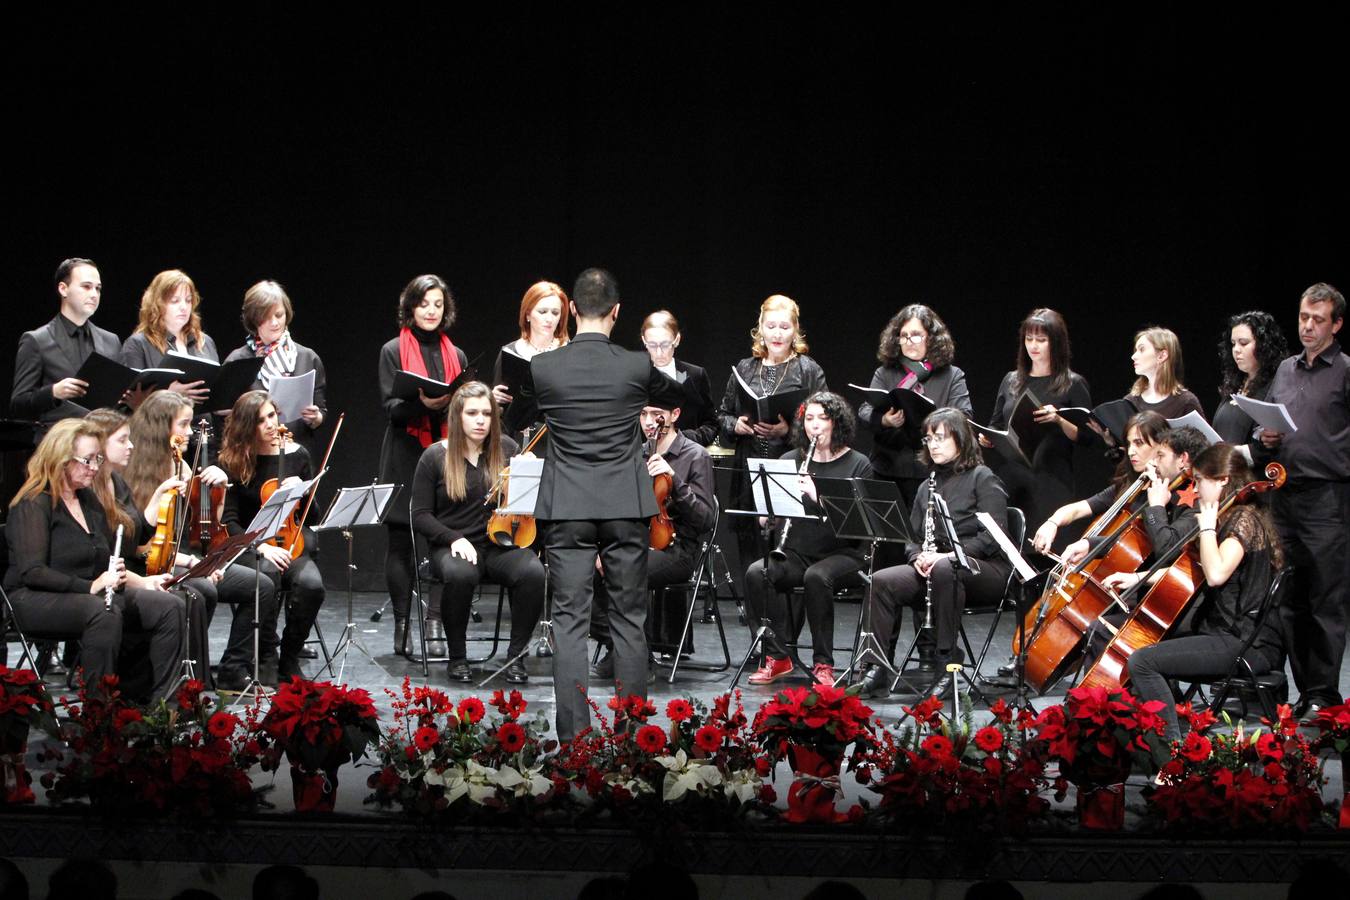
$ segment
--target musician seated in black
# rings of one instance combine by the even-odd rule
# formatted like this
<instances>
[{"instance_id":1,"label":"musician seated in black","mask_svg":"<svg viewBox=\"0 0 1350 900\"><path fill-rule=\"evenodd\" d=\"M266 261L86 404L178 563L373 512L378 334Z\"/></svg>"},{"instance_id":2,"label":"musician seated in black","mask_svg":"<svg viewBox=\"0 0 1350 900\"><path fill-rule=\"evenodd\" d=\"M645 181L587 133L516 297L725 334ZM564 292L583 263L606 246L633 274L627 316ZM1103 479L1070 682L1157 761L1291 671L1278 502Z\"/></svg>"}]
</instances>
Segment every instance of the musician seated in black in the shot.
<instances>
[{"instance_id":1,"label":"musician seated in black","mask_svg":"<svg viewBox=\"0 0 1350 900\"><path fill-rule=\"evenodd\" d=\"M1178 720L1168 679L1219 678L1229 671L1246 640L1254 639L1244 657L1257 675L1283 665L1283 649L1277 617L1269 617L1258 626L1256 614L1282 562L1282 549L1269 512L1252 497L1219 512L1220 505L1255 478L1239 448L1229 444L1215 444L1199 454L1193 468L1198 499L1198 554L1204 578L1194 612L1176 636L1136 650L1129 658L1129 670L1134 692L1140 700L1162 700L1167 740L1180 739Z\"/></svg>"},{"instance_id":2,"label":"musician seated in black","mask_svg":"<svg viewBox=\"0 0 1350 900\"><path fill-rule=\"evenodd\" d=\"M714 523L714 484L711 458L707 450L687 436L689 432L678 429L682 410L647 406L641 412L640 421L648 442L647 470L654 478L665 473L673 480L666 509L674 525L675 536L667 548L648 550L648 587L652 594L652 603L647 620L648 641L653 651L675 654L682 651L680 640L683 629L685 604L682 598L672 597L660 601L663 587L687 581L692 575L701 545ZM612 635L609 626L609 599L597 561L590 633L604 649L604 655L591 670L596 678L613 680L614 675Z\"/></svg>"},{"instance_id":3,"label":"musician seated in black","mask_svg":"<svg viewBox=\"0 0 1350 900\"><path fill-rule=\"evenodd\" d=\"M505 586L510 591L511 629L506 680L515 685L529 681L522 658L543 608L545 572L536 553L523 547L502 547L488 538L487 526L494 507L485 502L505 464L520 449L513 439L502 435L499 409L489 386L472 380L456 390L448 409L446 439L432 443L419 458L412 481L411 518L414 529L430 543L431 561L442 582L441 609L448 647L450 681L471 682L473 677L467 660L466 637L473 594L482 580Z\"/></svg>"},{"instance_id":4,"label":"musician seated in black","mask_svg":"<svg viewBox=\"0 0 1350 900\"><path fill-rule=\"evenodd\" d=\"M747 600L756 618L769 618L776 636L783 641L796 642L803 624L800 610L793 609L790 623L786 593L799 586L804 588L805 617L812 629L813 678L817 684L833 683L834 596L837 589L861 585L865 551L860 542L837 538L830 524L817 518L791 519L789 534L782 544L783 557L757 560L748 568L745 577ZM808 465L798 481L807 515L822 516L814 478L874 478L873 470L866 457L849 446L856 433L856 417L845 399L825 390L812 394L794 419L790 440L798 448L779 457ZM793 672L786 647L769 645L762 666L748 678L751 684L767 684ZM816 446L808 461L806 451L814 438Z\"/></svg>"},{"instance_id":5,"label":"musician seated in black","mask_svg":"<svg viewBox=\"0 0 1350 900\"><path fill-rule=\"evenodd\" d=\"M100 430L94 425L72 417L53 424L28 462L28 476L11 503L6 529L10 563L3 582L20 625L29 632L62 632L80 635L85 683L92 683L116 672L124 632L148 631L153 698L165 697L174 684L183 651L184 607L180 599L162 590L163 577L143 578L127 571L124 555L111 561L115 540L109 517L116 515L102 504L92 487L104 459L100 452ZM134 538L123 533L122 553L131 553Z\"/></svg>"},{"instance_id":6,"label":"musician seated in black","mask_svg":"<svg viewBox=\"0 0 1350 900\"><path fill-rule=\"evenodd\" d=\"M264 504L263 489L265 482L276 478L281 489L314 477L312 460L304 447L280 438L276 409L265 391L249 391L235 402L222 439L219 464L231 476L220 521L232 535L242 534ZM305 528L303 552L294 558L290 548L267 542L258 547L258 556L248 552L239 558L244 565L255 566L279 590L290 590L280 642L277 676L281 681L302 673L299 657L326 595L322 577L314 557L317 547L317 536ZM239 676L222 668L217 679L223 688L231 687L230 681ZM298 521L304 500L292 517Z\"/></svg>"},{"instance_id":7,"label":"musician seated in black","mask_svg":"<svg viewBox=\"0 0 1350 900\"><path fill-rule=\"evenodd\" d=\"M983 463L979 444L966 416L958 409L944 408L931 413L924 422L924 445L918 457L930 470L932 480L920 486L911 511L911 527L920 537L932 532L932 550L919 546L907 547L909 563L881 570L873 576L870 611L872 630L882 648L891 647L902 606L910 606L918 638L921 671L937 673L925 693L944 697L950 694L953 679L945 671L946 663L962 661L963 655L957 644L961 617L968 598L989 603L998 600L1006 586L1010 568L993 538L979 523L975 513L986 512L1005 532L1007 527L1007 493L1002 481ZM935 517L929 529L930 483L946 503L958 538L972 569L958 570L953 548ZM864 696L884 695L887 691L887 674L881 666L870 666L862 678ZM931 628L922 627L923 620L931 615Z\"/></svg>"}]
</instances>

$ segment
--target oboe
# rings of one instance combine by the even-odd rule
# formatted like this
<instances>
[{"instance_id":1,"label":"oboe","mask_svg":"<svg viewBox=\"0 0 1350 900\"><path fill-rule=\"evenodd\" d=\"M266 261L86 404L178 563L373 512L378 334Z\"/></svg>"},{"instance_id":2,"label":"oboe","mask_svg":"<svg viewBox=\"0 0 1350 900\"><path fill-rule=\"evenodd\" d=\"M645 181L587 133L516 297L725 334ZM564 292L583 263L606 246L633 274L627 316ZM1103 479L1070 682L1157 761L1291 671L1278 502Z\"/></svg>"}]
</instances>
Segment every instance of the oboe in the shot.
<instances>
[{"instance_id":1,"label":"oboe","mask_svg":"<svg viewBox=\"0 0 1350 900\"><path fill-rule=\"evenodd\" d=\"M111 609L113 595L115 591L117 564L120 554L124 526L119 524L117 529L114 548L109 560L107 572L109 580L105 588L105 610Z\"/></svg>"},{"instance_id":2,"label":"oboe","mask_svg":"<svg viewBox=\"0 0 1350 900\"><path fill-rule=\"evenodd\" d=\"M784 547L792 525L792 520L788 519L783 526L777 546L771 551L770 557L781 560L786 558ZM798 471L799 478L808 474L809 465L813 457L819 435L812 437L805 457Z\"/></svg>"},{"instance_id":3,"label":"oboe","mask_svg":"<svg viewBox=\"0 0 1350 900\"><path fill-rule=\"evenodd\" d=\"M928 482L929 495L926 507L924 525L924 539L922 547L922 552L930 554L936 551L934 519L936 482L936 474L934 470L930 474ZM930 568L930 574L925 580L926 584L925 601L925 619L921 628L932 629L931 613L932 607L932 574Z\"/></svg>"}]
</instances>

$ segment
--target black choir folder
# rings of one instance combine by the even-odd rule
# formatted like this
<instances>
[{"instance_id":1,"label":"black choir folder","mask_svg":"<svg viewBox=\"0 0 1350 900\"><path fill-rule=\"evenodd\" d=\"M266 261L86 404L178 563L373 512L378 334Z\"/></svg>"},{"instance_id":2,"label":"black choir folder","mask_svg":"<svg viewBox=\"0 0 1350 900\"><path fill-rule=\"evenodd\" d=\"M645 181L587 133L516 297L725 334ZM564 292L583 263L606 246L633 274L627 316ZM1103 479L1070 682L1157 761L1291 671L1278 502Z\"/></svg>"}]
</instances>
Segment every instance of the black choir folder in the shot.
<instances>
[{"instance_id":1,"label":"black choir folder","mask_svg":"<svg viewBox=\"0 0 1350 900\"><path fill-rule=\"evenodd\" d=\"M92 409L117 406L126 391L138 388L158 389L166 387L175 380L184 380L184 369L164 366L137 370L93 351L74 376L88 383L88 388L85 395L77 401L79 405Z\"/></svg>"},{"instance_id":2,"label":"black choir folder","mask_svg":"<svg viewBox=\"0 0 1350 900\"><path fill-rule=\"evenodd\" d=\"M1080 407L1061 408L1057 410L1059 415L1079 428L1087 427L1090 422L1094 422L1111 434L1118 444L1125 444L1125 430L1127 422L1137 411L1133 403L1128 398L1108 401L1095 407L1091 410Z\"/></svg>"},{"instance_id":3,"label":"black choir folder","mask_svg":"<svg viewBox=\"0 0 1350 900\"><path fill-rule=\"evenodd\" d=\"M159 363L160 367L175 367L182 370L184 377L178 379L186 384L200 380L209 391L208 397L201 407L208 410L230 410L241 395L251 390L258 379L258 374L265 361L264 357L250 357L222 364L206 358L192 356L171 351L163 356Z\"/></svg>"},{"instance_id":4,"label":"black choir folder","mask_svg":"<svg viewBox=\"0 0 1350 900\"><path fill-rule=\"evenodd\" d=\"M881 414L897 409L902 410L905 415L905 422L901 427L916 445L924 419L937 408L935 403L925 395L908 388L898 387L887 390L862 386L854 383L848 385L864 394L867 400Z\"/></svg>"},{"instance_id":5,"label":"black choir folder","mask_svg":"<svg viewBox=\"0 0 1350 900\"><path fill-rule=\"evenodd\" d=\"M806 388L791 389L762 396L754 391L750 386L733 367L732 372L737 384L737 391L740 411L750 419L751 423L776 424L780 417L789 424L794 421L798 409L805 401L810 392Z\"/></svg>"},{"instance_id":6,"label":"black choir folder","mask_svg":"<svg viewBox=\"0 0 1350 900\"><path fill-rule=\"evenodd\" d=\"M448 383L402 370L396 371L393 386L393 396L399 399L411 401L419 399L418 393L419 389L430 399L437 399L454 393L461 386L469 381L475 380L476 370L470 365L464 369L452 382Z\"/></svg>"}]
</instances>

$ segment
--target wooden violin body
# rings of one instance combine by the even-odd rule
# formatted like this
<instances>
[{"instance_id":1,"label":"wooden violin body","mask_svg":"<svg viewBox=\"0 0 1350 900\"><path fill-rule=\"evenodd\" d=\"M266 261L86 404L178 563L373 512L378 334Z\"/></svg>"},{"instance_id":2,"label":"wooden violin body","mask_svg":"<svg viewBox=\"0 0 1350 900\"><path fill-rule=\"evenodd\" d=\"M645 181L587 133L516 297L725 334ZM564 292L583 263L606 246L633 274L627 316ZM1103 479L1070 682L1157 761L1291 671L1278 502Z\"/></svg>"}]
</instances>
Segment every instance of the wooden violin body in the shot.
<instances>
[{"instance_id":1,"label":"wooden violin body","mask_svg":"<svg viewBox=\"0 0 1350 900\"><path fill-rule=\"evenodd\" d=\"M530 547L537 537L537 523L533 515L507 513L502 505L498 505L487 520L486 532L490 540L501 547ZM509 495L510 465L502 469L497 483L487 497L487 502L492 502L495 497L499 503L504 503ZM529 453L547 430L547 426L542 426L528 441L521 454Z\"/></svg>"},{"instance_id":2,"label":"wooden violin body","mask_svg":"<svg viewBox=\"0 0 1350 900\"><path fill-rule=\"evenodd\" d=\"M276 535L266 542L275 546L291 549L292 558L297 558L304 550L303 534L299 522L299 508L293 510L280 527ZM282 467L287 445L292 435L286 426L280 424L277 428L278 465L277 477L267 479L260 488L260 501L263 506L280 488L284 478Z\"/></svg>"},{"instance_id":3,"label":"wooden violin body","mask_svg":"<svg viewBox=\"0 0 1350 900\"><path fill-rule=\"evenodd\" d=\"M146 574L153 576L171 572L177 555L179 530L178 525L178 507L179 493L177 489L169 489L161 497L157 511L154 535L148 543L146 559ZM175 434L170 441L174 463L174 473L181 473L183 467L182 452L185 439Z\"/></svg>"},{"instance_id":4,"label":"wooden violin body","mask_svg":"<svg viewBox=\"0 0 1350 900\"><path fill-rule=\"evenodd\" d=\"M649 547L654 550L665 550L675 538L675 525L669 513L668 508L674 489L672 476L666 472L653 476L653 486L658 510L656 515L652 517L649 528ZM656 416L656 436L649 441L647 457L655 452L656 443L669 431L664 416Z\"/></svg>"}]
</instances>

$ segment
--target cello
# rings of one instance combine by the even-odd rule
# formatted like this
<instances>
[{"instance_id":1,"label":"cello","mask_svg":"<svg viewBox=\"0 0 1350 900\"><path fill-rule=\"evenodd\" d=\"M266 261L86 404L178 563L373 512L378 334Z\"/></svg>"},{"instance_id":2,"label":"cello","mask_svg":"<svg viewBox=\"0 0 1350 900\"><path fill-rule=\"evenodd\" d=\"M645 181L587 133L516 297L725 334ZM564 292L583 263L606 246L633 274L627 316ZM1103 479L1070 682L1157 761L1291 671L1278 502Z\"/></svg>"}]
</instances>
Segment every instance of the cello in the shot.
<instances>
[{"instance_id":1,"label":"cello","mask_svg":"<svg viewBox=\"0 0 1350 900\"><path fill-rule=\"evenodd\" d=\"M531 515L509 513L505 511L505 503L509 495L510 465L504 467L496 483L486 496L484 506L494 502L498 504L489 518L486 527L486 533L491 541L501 547L529 547L537 536L537 524L535 518ZM530 453L538 441L547 431L547 425L542 425L533 435L520 453L522 455Z\"/></svg>"},{"instance_id":2,"label":"cello","mask_svg":"<svg viewBox=\"0 0 1350 900\"><path fill-rule=\"evenodd\" d=\"M1081 679L1079 686L1102 687L1109 691L1120 690L1128 682L1128 658L1139 648L1158 643L1182 617L1194 596L1203 587L1204 581L1196 539L1199 535L1198 521L1182 540L1159 558L1137 584L1121 595L1124 600L1136 595L1144 585L1148 588L1139 604L1111 638L1101 656ZM1286 471L1279 463L1270 463L1264 469L1265 478L1242 486L1219 506L1220 515L1235 503L1246 502L1253 494L1278 489L1286 482ZM1160 570L1164 575L1151 585L1150 578Z\"/></svg>"}]
</instances>

